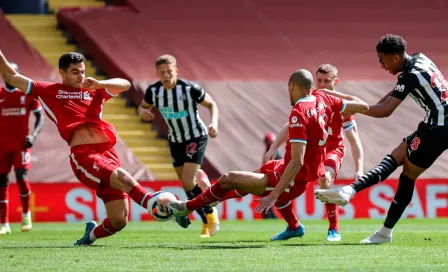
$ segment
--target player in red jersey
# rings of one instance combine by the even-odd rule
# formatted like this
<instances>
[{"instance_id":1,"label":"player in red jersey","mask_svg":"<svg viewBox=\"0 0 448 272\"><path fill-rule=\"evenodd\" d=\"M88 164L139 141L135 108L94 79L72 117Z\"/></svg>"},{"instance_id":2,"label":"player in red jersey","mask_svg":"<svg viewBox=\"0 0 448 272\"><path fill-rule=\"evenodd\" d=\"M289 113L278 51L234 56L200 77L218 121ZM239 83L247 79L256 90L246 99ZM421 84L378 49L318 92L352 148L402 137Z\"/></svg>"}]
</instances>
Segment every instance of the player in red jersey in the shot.
<instances>
[{"instance_id":1,"label":"player in red jersey","mask_svg":"<svg viewBox=\"0 0 448 272\"><path fill-rule=\"evenodd\" d=\"M216 201L221 201L233 197L239 197L248 193L262 197L260 204L256 207L255 212L266 212L275 205L288 223L288 228L298 237L303 236L305 229L300 223L296 222L296 215L292 209L282 209L289 205L291 201L302 194L305 190L308 182L317 180L324 172L323 162L325 153L325 144L328 134L325 129L325 122L330 112L341 112L352 113L367 111L368 107L365 102L355 101L344 101L325 94L317 97L312 95L313 76L309 71L302 69L292 74L288 84L291 104L293 108L289 120L289 138L287 142L284 160L271 161L265 164L258 170L253 172L239 171L233 171L225 174L204 193L192 200L186 201L177 201L169 202L165 208L174 214L185 215L198 208ZM294 221L293 225L290 225L290 221Z\"/></svg>"},{"instance_id":2,"label":"player in red jersey","mask_svg":"<svg viewBox=\"0 0 448 272\"><path fill-rule=\"evenodd\" d=\"M83 55L76 53L66 53L59 58L59 73L63 83L36 82L14 71L0 50L0 71L5 82L21 90L32 97L39 100L48 116L56 125L61 136L71 148L70 161L74 174L83 184L96 191L98 196L103 200L107 216L99 227L94 221L87 222L84 236L77 241L74 245L88 245L93 243L96 239L110 236L121 230L127 225L128 205L128 196L142 207L147 208L148 199L152 197L129 173L120 167L120 161L113 147L116 142L115 128L101 119L103 104L110 98L129 89L130 84L127 80L118 78L99 81L91 77L85 78L85 59Z\"/></svg>"},{"instance_id":3,"label":"player in red jersey","mask_svg":"<svg viewBox=\"0 0 448 272\"><path fill-rule=\"evenodd\" d=\"M337 113L332 113L328 125L328 131L329 135L326 146L326 157L324 162L325 168L325 175L318 179L320 188L330 188L334 187L334 181L342 164L343 158L345 154L344 137L344 132L348 139L351 147L353 159L355 164L355 177L363 175L363 152L361 143L358 135L357 128L353 115L345 117ZM339 82L339 78L337 78L337 69L334 65L328 64L324 64L319 66L316 72L316 84L319 89L323 89L334 90ZM330 223L328 232L327 241L341 241L341 236L338 228L339 218L339 211L337 205L333 204L326 204L327 215ZM266 162L272 158L276 147L285 142L288 134L287 125L279 132L278 140L273 143L272 150L268 151L265 157ZM272 238L272 240L283 240L291 238L285 232L281 232ZM314 95L319 95L320 92L315 92Z\"/></svg>"},{"instance_id":4,"label":"player in red jersey","mask_svg":"<svg viewBox=\"0 0 448 272\"><path fill-rule=\"evenodd\" d=\"M31 230L32 226L31 214L29 210L29 200L31 191L29 183L27 179L27 174L31 167L31 148L35 141L43 126L44 121L41 104L37 100L27 96L21 91L6 83L5 87L0 89L0 127L2 131L0 135L0 235L11 233L8 216L9 212L8 206L9 198L8 184L9 182L8 175L13 165L19 191L22 207L22 223L21 230L25 232ZM33 134L29 134L29 120L30 112L33 112L36 118ZM11 65L14 70L18 71L18 66L12 63Z\"/></svg>"}]
</instances>

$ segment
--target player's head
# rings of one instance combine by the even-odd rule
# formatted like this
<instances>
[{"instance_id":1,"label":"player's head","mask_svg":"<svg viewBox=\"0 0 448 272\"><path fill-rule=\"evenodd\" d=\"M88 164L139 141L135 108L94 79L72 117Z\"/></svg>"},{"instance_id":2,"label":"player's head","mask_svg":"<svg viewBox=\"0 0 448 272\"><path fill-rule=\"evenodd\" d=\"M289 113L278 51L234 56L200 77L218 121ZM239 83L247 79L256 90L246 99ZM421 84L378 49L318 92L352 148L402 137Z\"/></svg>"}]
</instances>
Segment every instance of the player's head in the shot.
<instances>
[{"instance_id":1,"label":"player's head","mask_svg":"<svg viewBox=\"0 0 448 272\"><path fill-rule=\"evenodd\" d=\"M406 53L407 43L401 36L390 34L381 37L376 47L378 58L381 64L382 68L388 71L392 74L395 75L403 71Z\"/></svg>"},{"instance_id":2,"label":"player's head","mask_svg":"<svg viewBox=\"0 0 448 272\"><path fill-rule=\"evenodd\" d=\"M300 69L293 73L290 77L288 85L290 97L291 105L294 106L297 100L301 98L311 94L313 86L313 77L312 73L305 69Z\"/></svg>"},{"instance_id":3,"label":"player's head","mask_svg":"<svg viewBox=\"0 0 448 272\"><path fill-rule=\"evenodd\" d=\"M155 63L157 76L158 76L160 80L166 89L170 89L174 87L176 83L177 79L178 72L177 63L175 57L170 55L162 55L157 59Z\"/></svg>"},{"instance_id":4,"label":"player's head","mask_svg":"<svg viewBox=\"0 0 448 272\"><path fill-rule=\"evenodd\" d=\"M85 77L85 66L84 61L87 59L81 54L73 52L69 52L62 55L59 60L59 73L62 79L62 84L70 86L76 88L81 88Z\"/></svg>"},{"instance_id":5,"label":"player's head","mask_svg":"<svg viewBox=\"0 0 448 272\"><path fill-rule=\"evenodd\" d=\"M334 65L330 64L321 64L316 71L316 87L319 89L324 89L335 90L335 88L339 82L338 74L338 70L337 69Z\"/></svg>"}]
</instances>

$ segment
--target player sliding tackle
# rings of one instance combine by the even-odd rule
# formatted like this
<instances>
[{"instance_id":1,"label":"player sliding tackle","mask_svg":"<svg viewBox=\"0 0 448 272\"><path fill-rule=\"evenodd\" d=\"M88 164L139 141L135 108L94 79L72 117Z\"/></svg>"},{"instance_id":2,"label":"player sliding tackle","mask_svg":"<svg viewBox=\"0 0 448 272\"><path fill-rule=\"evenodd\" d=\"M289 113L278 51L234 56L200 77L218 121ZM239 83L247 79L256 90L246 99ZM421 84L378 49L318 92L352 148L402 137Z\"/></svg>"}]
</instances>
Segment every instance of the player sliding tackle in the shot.
<instances>
[{"instance_id":1,"label":"player sliding tackle","mask_svg":"<svg viewBox=\"0 0 448 272\"><path fill-rule=\"evenodd\" d=\"M293 231L296 238L304 235L305 229L298 221L293 209L282 209L290 205L291 201L302 194L305 190L308 182L313 182L325 174L323 163L325 152L325 145L328 134L325 128L325 122L333 112L351 114L368 111L368 105L355 97L350 101L343 100L318 91L319 95L311 95L312 91L313 77L309 71L302 69L292 73L288 83L288 91L293 108L289 120L289 138L287 142L284 161L270 161L254 172L234 171L224 174L217 182L199 196L189 201L174 201L167 204L166 209L170 212L177 215L186 215L201 207L217 201L244 196L248 193L263 197L254 211L261 213L266 212L275 205L288 223L288 227Z\"/></svg>"},{"instance_id":2,"label":"player sliding tackle","mask_svg":"<svg viewBox=\"0 0 448 272\"><path fill-rule=\"evenodd\" d=\"M107 216L99 227L94 221L87 222L84 236L75 243L75 245L88 245L93 243L96 239L110 236L121 230L127 225L128 205L128 196L142 207L147 208L147 204L152 195L145 190L129 173L120 167L120 161L113 147L116 142L115 128L100 118L104 102L129 88L130 84L127 80L118 78L100 81L90 77L85 78L84 56L77 53L66 53L59 58L59 74L63 83L34 81L16 72L0 50L0 72L5 82L14 87L39 100L44 108L47 115L56 125L61 136L71 148L70 163L75 176L86 186L96 191L97 195L103 200Z\"/></svg>"}]
</instances>

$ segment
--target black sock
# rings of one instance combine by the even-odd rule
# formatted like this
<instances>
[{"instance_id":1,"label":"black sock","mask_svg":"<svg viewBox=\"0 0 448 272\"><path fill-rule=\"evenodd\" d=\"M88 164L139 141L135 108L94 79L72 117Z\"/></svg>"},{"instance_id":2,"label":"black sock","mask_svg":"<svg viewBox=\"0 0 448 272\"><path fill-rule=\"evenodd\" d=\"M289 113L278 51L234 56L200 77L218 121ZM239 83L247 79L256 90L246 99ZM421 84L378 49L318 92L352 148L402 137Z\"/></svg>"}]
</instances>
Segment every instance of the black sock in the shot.
<instances>
[{"instance_id":1,"label":"black sock","mask_svg":"<svg viewBox=\"0 0 448 272\"><path fill-rule=\"evenodd\" d=\"M406 208L411 201L413 196L415 181L411 179L402 173L400 176L398 187L394 198L388 211L388 214L384 223L385 228L393 228L400 218L404 212Z\"/></svg>"},{"instance_id":2,"label":"black sock","mask_svg":"<svg viewBox=\"0 0 448 272\"><path fill-rule=\"evenodd\" d=\"M196 185L191 191L186 191L186 194L189 200L193 199L200 195L203 192L197 184ZM208 205L204 207L203 207L196 210L196 211L199 215L200 216L203 223L206 224L207 224L206 211L205 213L206 207L209 206L211 209L210 205Z\"/></svg>"},{"instance_id":3,"label":"black sock","mask_svg":"<svg viewBox=\"0 0 448 272\"><path fill-rule=\"evenodd\" d=\"M200 194L203 192L201 188L196 184L197 185L193 188L192 192L196 195L195 196L201 195ZM213 208L209 205L207 205L203 207L203 209L206 214L210 214L213 213Z\"/></svg>"},{"instance_id":4,"label":"black sock","mask_svg":"<svg viewBox=\"0 0 448 272\"><path fill-rule=\"evenodd\" d=\"M362 191L362 190L372 186L386 179L397 169L398 165L395 159L391 155L387 155L382 161L379 165L372 169L354 182L350 186L357 192Z\"/></svg>"}]
</instances>

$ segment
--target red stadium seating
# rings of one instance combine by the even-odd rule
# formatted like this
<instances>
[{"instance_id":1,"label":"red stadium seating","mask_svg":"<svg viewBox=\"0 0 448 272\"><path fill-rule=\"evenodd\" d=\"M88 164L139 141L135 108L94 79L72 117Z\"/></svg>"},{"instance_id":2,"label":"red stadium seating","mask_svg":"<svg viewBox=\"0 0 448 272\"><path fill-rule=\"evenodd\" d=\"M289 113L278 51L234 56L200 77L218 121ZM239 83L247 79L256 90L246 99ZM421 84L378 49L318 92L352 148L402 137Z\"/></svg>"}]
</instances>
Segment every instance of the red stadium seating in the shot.
<instances>
[{"instance_id":1,"label":"red stadium seating","mask_svg":"<svg viewBox=\"0 0 448 272\"><path fill-rule=\"evenodd\" d=\"M189 1L175 0L167 2L159 1L127 0L128 6L66 12L61 12L58 16L61 23L81 46L105 72L112 76L123 76L144 87L148 81L155 80L154 61L157 56L167 53L177 56L181 77L199 81L221 106L220 138L210 141L208 156L213 165L221 171L258 168L263 151L262 136L269 130L277 131L287 120L289 106L286 82L291 72L299 68L315 69L321 63L333 63L338 67L342 81L341 90L355 93L370 103L374 103L392 87L396 78L381 69L376 56L375 45L379 38L388 32L403 35L409 44L409 52L421 51L434 60L442 71L448 72L448 39L445 34L448 23L448 6L441 1L398 0L394 1L380 0L371 2L350 0L340 1L309 1L305 3L293 0L221 1ZM374 165L416 127L417 122L423 118L423 112L416 112L417 106L408 101L389 120L373 120L362 116L358 119L366 156L366 168ZM425 176L447 176L440 167L448 161L446 155ZM353 173L348 155L340 177L352 177ZM403 122L403 116L414 116L411 121Z\"/></svg>"}]
</instances>

